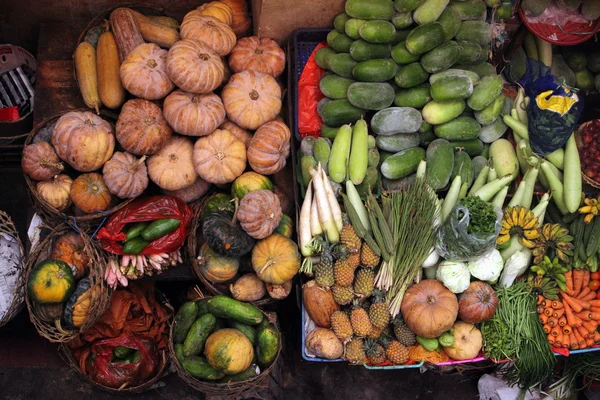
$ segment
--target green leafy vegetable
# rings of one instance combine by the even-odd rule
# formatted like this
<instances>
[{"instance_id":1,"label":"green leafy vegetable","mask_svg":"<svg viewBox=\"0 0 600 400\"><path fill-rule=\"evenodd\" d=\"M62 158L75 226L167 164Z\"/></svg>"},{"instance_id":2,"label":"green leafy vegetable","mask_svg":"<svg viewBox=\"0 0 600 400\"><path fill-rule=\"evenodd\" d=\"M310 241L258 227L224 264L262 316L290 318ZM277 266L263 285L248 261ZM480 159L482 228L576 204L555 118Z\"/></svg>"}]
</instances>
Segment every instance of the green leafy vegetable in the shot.
<instances>
[{"instance_id":1,"label":"green leafy vegetable","mask_svg":"<svg viewBox=\"0 0 600 400\"><path fill-rule=\"evenodd\" d=\"M496 215L494 207L492 204L487 202L476 196L471 196L460 200L459 204L468 208L469 212L469 225L467 230L469 234L478 233L492 233L495 231ZM463 214L458 216L462 218Z\"/></svg>"}]
</instances>

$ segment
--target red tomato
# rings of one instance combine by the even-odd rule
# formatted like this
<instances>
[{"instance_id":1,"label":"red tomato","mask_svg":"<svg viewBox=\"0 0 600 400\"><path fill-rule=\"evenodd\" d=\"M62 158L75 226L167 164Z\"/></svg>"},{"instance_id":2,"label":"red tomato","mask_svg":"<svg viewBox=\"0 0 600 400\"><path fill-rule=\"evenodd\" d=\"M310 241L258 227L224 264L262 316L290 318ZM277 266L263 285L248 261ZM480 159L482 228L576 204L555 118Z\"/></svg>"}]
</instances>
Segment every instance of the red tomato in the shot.
<instances>
[{"instance_id":1,"label":"red tomato","mask_svg":"<svg viewBox=\"0 0 600 400\"><path fill-rule=\"evenodd\" d=\"M600 300L600 291L599 291L596 296L597 297L595 298Z\"/></svg>"},{"instance_id":2,"label":"red tomato","mask_svg":"<svg viewBox=\"0 0 600 400\"><path fill-rule=\"evenodd\" d=\"M590 276L591 278L591 280L600 280L600 272L592 272Z\"/></svg>"},{"instance_id":3,"label":"red tomato","mask_svg":"<svg viewBox=\"0 0 600 400\"><path fill-rule=\"evenodd\" d=\"M591 282L590 280L589 286L590 290L595 291L599 289L600 287L600 280L592 280Z\"/></svg>"}]
</instances>

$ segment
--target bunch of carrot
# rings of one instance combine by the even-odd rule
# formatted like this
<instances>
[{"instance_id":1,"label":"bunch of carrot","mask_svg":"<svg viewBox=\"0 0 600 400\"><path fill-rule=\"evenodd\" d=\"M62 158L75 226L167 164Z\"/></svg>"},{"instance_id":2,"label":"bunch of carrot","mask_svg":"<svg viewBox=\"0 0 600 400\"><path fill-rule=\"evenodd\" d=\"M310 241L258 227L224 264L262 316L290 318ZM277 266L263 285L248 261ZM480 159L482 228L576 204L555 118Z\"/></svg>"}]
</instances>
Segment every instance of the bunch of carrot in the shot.
<instances>
[{"instance_id":1,"label":"bunch of carrot","mask_svg":"<svg viewBox=\"0 0 600 400\"><path fill-rule=\"evenodd\" d=\"M539 314L539 320L543 327L551 346L567 348L573 350L591 347L600 341L600 334L597 330L600 323L600 300L596 300L597 293L589 288L590 271L581 269L568 271L565 275L566 281L566 292L559 291L562 300L549 300L540 295L537 302L537 310Z\"/></svg>"}]
</instances>

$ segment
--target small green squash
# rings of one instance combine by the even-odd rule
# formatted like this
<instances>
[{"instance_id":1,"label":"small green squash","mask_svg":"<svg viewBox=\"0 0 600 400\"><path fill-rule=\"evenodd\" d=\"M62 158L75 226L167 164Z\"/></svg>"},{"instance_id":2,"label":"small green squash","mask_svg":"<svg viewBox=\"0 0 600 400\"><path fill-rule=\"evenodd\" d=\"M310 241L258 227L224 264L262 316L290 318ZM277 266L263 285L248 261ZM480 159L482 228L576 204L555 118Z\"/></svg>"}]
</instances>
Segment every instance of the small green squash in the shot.
<instances>
[{"instance_id":1,"label":"small green squash","mask_svg":"<svg viewBox=\"0 0 600 400\"><path fill-rule=\"evenodd\" d=\"M92 291L89 279L87 277L79 281L75 290L67 302L63 317L67 327L72 328L79 328L84 325L90 312L92 300Z\"/></svg>"},{"instance_id":2,"label":"small green squash","mask_svg":"<svg viewBox=\"0 0 600 400\"><path fill-rule=\"evenodd\" d=\"M293 222L291 218L287 215L283 214L279 224L277 228L275 229L274 233L278 233L286 237L291 239L293 234Z\"/></svg>"},{"instance_id":3,"label":"small green squash","mask_svg":"<svg viewBox=\"0 0 600 400\"><path fill-rule=\"evenodd\" d=\"M247 369L251 364L254 357L254 350L251 342L243 333L235 329L226 328L217 331L211 334L206 341L204 352L208 362L212 368L219 370L228 375L235 375Z\"/></svg>"},{"instance_id":4,"label":"small green squash","mask_svg":"<svg viewBox=\"0 0 600 400\"><path fill-rule=\"evenodd\" d=\"M267 190L274 191L274 186L270 179L265 176L252 171L244 173L233 181L231 192L232 192L232 197L240 200L249 192L262 189Z\"/></svg>"},{"instance_id":5,"label":"small green squash","mask_svg":"<svg viewBox=\"0 0 600 400\"><path fill-rule=\"evenodd\" d=\"M239 260L235 258L223 256L218 254L209 247L207 243L204 243L200 250L197 260L198 260L199 269L203 276L209 281L215 283L222 283L230 280L234 278L239 268Z\"/></svg>"},{"instance_id":6,"label":"small green squash","mask_svg":"<svg viewBox=\"0 0 600 400\"><path fill-rule=\"evenodd\" d=\"M207 244L217 253L224 256L238 258L250 252L254 246L255 240L246 233L237 221L236 213L226 211L218 211L207 216L203 222L202 231Z\"/></svg>"},{"instance_id":7,"label":"small green squash","mask_svg":"<svg viewBox=\"0 0 600 400\"><path fill-rule=\"evenodd\" d=\"M28 284L28 292L31 299L39 303L61 303L67 300L75 288L75 281L72 270L69 265L62 261L53 259L48 259L36 265L30 273Z\"/></svg>"},{"instance_id":8,"label":"small green squash","mask_svg":"<svg viewBox=\"0 0 600 400\"><path fill-rule=\"evenodd\" d=\"M202 209L200 218L203 222L207 216L218 211L227 211L234 212L235 206L230 195L225 193L215 193L209 197Z\"/></svg>"}]
</instances>

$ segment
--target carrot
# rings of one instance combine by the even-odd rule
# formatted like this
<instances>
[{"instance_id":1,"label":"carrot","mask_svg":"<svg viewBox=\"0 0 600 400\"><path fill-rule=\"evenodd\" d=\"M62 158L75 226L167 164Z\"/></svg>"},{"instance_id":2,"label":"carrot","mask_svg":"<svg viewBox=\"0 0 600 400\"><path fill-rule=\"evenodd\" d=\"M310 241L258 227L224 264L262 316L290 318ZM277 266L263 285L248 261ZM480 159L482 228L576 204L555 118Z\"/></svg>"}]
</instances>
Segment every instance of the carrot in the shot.
<instances>
[{"instance_id":1,"label":"carrot","mask_svg":"<svg viewBox=\"0 0 600 400\"><path fill-rule=\"evenodd\" d=\"M585 321L590 321L592 313L587 311L583 311L581 312L576 314L578 317Z\"/></svg>"},{"instance_id":2,"label":"carrot","mask_svg":"<svg viewBox=\"0 0 600 400\"><path fill-rule=\"evenodd\" d=\"M589 291L591 292L580 300L582 300L588 302L595 299L597 294L593 291Z\"/></svg>"},{"instance_id":3,"label":"carrot","mask_svg":"<svg viewBox=\"0 0 600 400\"><path fill-rule=\"evenodd\" d=\"M562 334L562 330L560 326L556 325L552 327L551 333L554 337L555 335L555 341L557 340L556 337L560 334L558 333Z\"/></svg>"},{"instance_id":4,"label":"carrot","mask_svg":"<svg viewBox=\"0 0 600 400\"><path fill-rule=\"evenodd\" d=\"M565 311L563 306L563 308L555 310L554 311L552 314L553 317L559 318L563 316Z\"/></svg>"},{"instance_id":5,"label":"carrot","mask_svg":"<svg viewBox=\"0 0 600 400\"><path fill-rule=\"evenodd\" d=\"M543 314L548 315L546 316L551 316L553 311L553 309L551 308L545 308L543 312Z\"/></svg>"},{"instance_id":6,"label":"carrot","mask_svg":"<svg viewBox=\"0 0 600 400\"><path fill-rule=\"evenodd\" d=\"M557 319L553 317L549 317L547 323L549 325L552 327L554 327L558 325L558 323Z\"/></svg>"},{"instance_id":7,"label":"carrot","mask_svg":"<svg viewBox=\"0 0 600 400\"><path fill-rule=\"evenodd\" d=\"M594 339L590 338L589 337L586 341L586 347L592 347L595 343Z\"/></svg>"},{"instance_id":8,"label":"carrot","mask_svg":"<svg viewBox=\"0 0 600 400\"><path fill-rule=\"evenodd\" d=\"M583 284L583 270L581 269L575 269L573 272L573 284L574 284L573 288L574 292L574 296L578 295L582 288Z\"/></svg>"},{"instance_id":9,"label":"carrot","mask_svg":"<svg viewBox=\"0 0 600 400\"><path fill-rule=\"evenodd\" d=\"M576 297L576 298L581 299L587 296L591 291L591 289L587 286L585 286L582 290Z\"/></svg>"},{"instance_id":10,"label":"carrot","mask_svg":"<svg viewBox=\"0 0 600 400\"><path fill-rule=\"evenodd\" d=\"M544 324L543 327L544 332L547 334L549 334L550 333L552 329L553 328L546 324Z\"/></svg>"},{"instance_id":11,"label":"carrot","mask_svg":"<svg viewBox=\"0 0 600 400\"><path fill-rule=\"evenodd\" d=\"M593 300L587 301L592 305L590 306L596 307L600 307L600 299L595 299L597 300Z\"/></svg>"},{"instance_id":12,"label":"carrot","mask_svg":"<svg viewBox=\"0 0 600 400\"><path fill-rule=\"evenodd\" d=\"M567 319L568 324L572 326L576 326L577 324L577 322L574 315L572 310L570 306L565 301L564 305L565 315Z\"/></svg>"},{"instance_id":13,"label":"carrot","mask_svg":"<svg viewBox=\"0 0 600 400\"><path fill-rule=\"evenodd\" d=\"M539 320L541 324L547 324L549 317L547 315L543 314L542 313L539 317Z\"/></svg>"},{"instance_id":14,"label":"carrot","mask_svg":"<svg viewBox=\"0 0 600 400\"><path fill-rule=\"evenodd\" d=\"M567 294L572 295L574 294L573 281L573 274L572 270L569 270L568 272L564 274L564 275L566 279L566 284Z\"/></svg>"},{"instance_id":15,"label":"carrot","mask_svg":"<svg viewBox=\"0 0 600 400\"><path fill-rule=\"evenodd\" d=\"M589 289L588 285L589 285L591 273L590 272L588 269L585 269L584 272L583 285L582 290L583 292L583 288L587 288Z\"/></svg>"},{"instance_id":16,"label":"carrot","mask_svg":"<svg viewBox=\"0 0 600 400\"><path fill-rule=\"evenodd\" d=\"M548 342L551 346L554 345L554 337L550 334L548 334L547 337Z\"/></svg>"},{"instance_id":17,"label":"carrot","mask_svg":"<svg viewBox=\"0 0 600 400\"><path fill-rule=\"evenodd\" d=\"M549 301L545 299L541 302L541 306L545 308L549 306L548 302Z\"/></svg>"},{"instance_id":18,"label":"carrot","mask_svg":"<svg viewBox=\"0 0 600 400\"><path fill-rule=\"evenodd\" d=\"M584 321L583 323L583 327L589 331L591 333L595 332L598 326L598 322L597 322L594 320L590 321Z\"/></svg>"},{"instance_id":19,"label":"carrot","mask_svg":"<svg viewBox=\"0 0 600 400\"><path fill-rule=\"evenodd\" d=\"M590 309L591 312L600 312L600 307L596 307L592 306Z\"/></svg>"},{"instance_id":20,"label":"carrot","mask_svg":"<svg viewBox=\"0 0 600 400\"><path fill-rule=\"evenodd\" d=\"M567 323L566 317L563 316L559 318L558 321L559 326L563 327L568 324Z\"/></svg>"},{"instance_id":21,"label":"carrot","mask_svg":"<svg viewBox=\"0 0 600 400\"><path fill-rule=\"evenodd\" d=\"M583 339L587 339L589 337L590 333L588 330L586 330L583 326L576 329L576 330ZM581 343L580 344L581 346Z\"/></svg>"},{"instance_id":22,"label":"carrot","mask_svg":"<svg viewBox=\"0 0 600 400\"><path fill-rule=\"evenodd\" d=\"M593 337L595 341L596 342L600 342L600 333L596 331L595 333L594 331Z\"/></svg>"},{"instance_id":23,"label":"carrot","mask_svg":"<svg viewBox=\"0 0 600 400\"><path fill-rule=\"evenodd\" d=\"M540 305L542 302L543 300L544 302L544 297L542 295L538 295L537 301L536 305Z\"/></svg>"},{"instance_id":24,"label":"carrot","mask_svg":"<svg viewBox=\"0 0 600 400\"><path fill-rule=\"evenodd\" d=\"M572 331L572 328L570 326L566 325L564 326L563 327L563 332L565 335L569 335Z\"/></svg>"},{"instance_id":25,"label":"carrot","mask_svg":"<svg viewBox=\"0 0 600 400\"><path fill-rule=\"evenodd\" d=\"M598 321L600 320L600 312L590 312L589 315L591 319Z\"/></svg>"},{"instance_id":26,"label":"carrot","mask_svg":"<svg viewBox=\"0 0 600 400\"><path fill-rule=\"evenodd\" d=\"M536 312L541 315L542 314L544 314L544 307L540 305L536 307Z\"/></svg>"},{"instance_id":27,"label":"carrot","mask_svg":"<svg viewBox=\"0 0 600 400\"><path fill-rule=\"evenodd\" d=\"M567 303L572 309L573 311L577 313L582 311L583 310L583 306L574 298L569 296L565 293L561 291L561 294L563 298L563 301Z\"/></svg>"},{"instance_id":28,"label":"carrot","mask_svg":"<svg viewBox=\"0 0 600 400\"><path fill-rule=\"evenodd\" d=\"M579 348L578 345L577 340L573 332L571 332L571 333L569 336L570 345L570 349L575 350Z\"/></svg>"},{"instance_id":29,"label":"carrot","mask_svg":"<svg viewBox=\"0 0 600 400\"><path fill-rule=\"evenodd\" d=\"M553 301L551 307L552 305L552 308L557 310L560 309L564 308L563 303L557 300L555 301Z\"/></svg>"}]
</instances>

